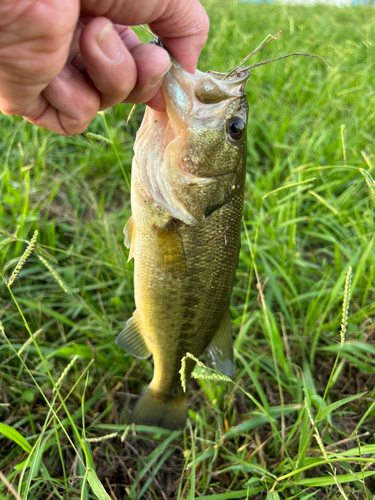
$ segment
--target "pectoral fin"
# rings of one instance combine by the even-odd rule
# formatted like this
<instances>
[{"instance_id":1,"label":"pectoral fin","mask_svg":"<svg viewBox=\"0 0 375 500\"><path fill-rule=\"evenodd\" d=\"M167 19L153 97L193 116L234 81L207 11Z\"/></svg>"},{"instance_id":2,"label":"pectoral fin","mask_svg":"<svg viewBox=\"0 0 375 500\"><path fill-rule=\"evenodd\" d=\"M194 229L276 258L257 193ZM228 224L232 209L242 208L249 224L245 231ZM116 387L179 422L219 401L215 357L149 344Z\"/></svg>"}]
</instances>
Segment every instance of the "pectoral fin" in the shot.
<instances>
[{"instance_id":1,"label":"pectoral fin","mask_svg":"<svg viewBox=\"0 0 375 500\"><path fill-rule=\"evenodd\" d=\"M129 253L128 262L134 257L135 242L136 236L136 230L134 220L132 216L128 219L128 220L124 228L124 245L129 249Z\"/></svg>"},{"instance_id":2,"label":"pectoral fin","mask_svg":"<svg viewBox=\"0 0 375 500\"><path fill-rule=\"evenodd\" d=\"M217 331L211 342L206 349L205 354L209 365L213 368L219 371L225 375L231 377L235 368L233 350L233 339L232 334L229 308L224 315Z\"/></svg>"},{"instance_id":3,"label":"pectoral fin","mask_svg":"<svg viewBox=\"0 0 375 500\"><path fill-rule=\"evenodd\" d=\"M131 355L140 358L145 358L149 357L151 353L148 348L142 336L137 318L137 312L135 311L132 317L127 321L124 329L120 333L117 337L115 341L117 345Z\"/></svg>"},{"instance_id":4,"label":"pectoral fin","mask_svg":"<svg viewBox=\"0 0 375 500\"><path fill-rule=\"evenodd\" d=\"M166 272L170 272L174 278L184 278L186 275L186 262L182 239L177 229L176 221L172 220L165 227L161 228L155 226L155 230L157 231L158 239L157 237L158 245L157 252L158 252L161 268Z\"/></svg>"}]
</instances>

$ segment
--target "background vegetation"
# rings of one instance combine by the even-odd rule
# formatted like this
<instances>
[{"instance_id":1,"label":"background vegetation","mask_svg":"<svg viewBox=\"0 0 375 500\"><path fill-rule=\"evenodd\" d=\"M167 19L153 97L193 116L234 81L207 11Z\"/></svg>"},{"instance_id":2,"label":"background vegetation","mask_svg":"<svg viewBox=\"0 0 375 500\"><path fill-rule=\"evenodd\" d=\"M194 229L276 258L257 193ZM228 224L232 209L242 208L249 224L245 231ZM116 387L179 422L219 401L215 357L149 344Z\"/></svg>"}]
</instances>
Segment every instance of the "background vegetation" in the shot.
<instances>
[{"instance_id":1,"label":"background vegetation","mask_svg":"<svg viewBox=\"0 0 375 500\"><path fill-rule=\"evenodd\" d=\"M162 499L302 499L373 498L375 494L375 401L374 248L375 232L374 131L375 111L375 11L370 7L345 8L288 6L204 0L211 19L211 36L199 62L200 69L229 70L270 34L282 29L282 35L251 59L255 62L291 52L312 52L329 60L331 71L316 59L294 57L254 69L247 87L250 110L248 129L248 171L242 247L231 307L237 367L233 381L191 380L189 421L184 433L128 428L124 424L135 400L152 375L152 363L122 354L113 340L134 309L132 272L123 243L122 229L130 213L129 188L133 140L142 116L141 106L127 126L128 106L120 106L97 117L85 135L63 138L28 124L18 118L0 117L0 268L3 278L0 288L0 498L47 499ZM9 290L6 283L37 229L37 247Z\"/></svg>"}]
</instances>

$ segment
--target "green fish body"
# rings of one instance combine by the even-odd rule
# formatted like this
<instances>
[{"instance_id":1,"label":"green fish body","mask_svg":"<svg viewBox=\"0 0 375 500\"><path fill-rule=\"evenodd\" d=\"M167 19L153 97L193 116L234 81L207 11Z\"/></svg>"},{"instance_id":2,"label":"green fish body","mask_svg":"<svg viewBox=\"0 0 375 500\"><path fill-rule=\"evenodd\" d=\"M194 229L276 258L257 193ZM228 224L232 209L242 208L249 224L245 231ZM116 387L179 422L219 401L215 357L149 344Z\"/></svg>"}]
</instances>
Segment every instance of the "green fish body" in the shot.
<instances>
[{"instance_id":1,"label":"green fish body","mask_svg":"<svg viewBox=\"0 0 375 500\"><path fill-rule=\"evenodd\" d=\"M249 72L243 72L231 79L223 80L223 75L198 72L192 76L175 62L163 82L163 91L167 105L167 113L161 113L147 108L143 121L136 138L132 171L132 215L125 228L125 243L130 249L129 259L134 257L134 282L136 310L116 340L121 347L132 355L144 358L152 354L154 362L154 377L137 404L131 418L133 423L179 429L185 427L187 415L187 397L182 388L180 376L181 360L188 352L197 357L205 353L209 364L229 377L234 371L233 344L229 310L230 296L238 260L246 165L246 126L248 109L244 89ZM195 363L189 359L186 366L186 377L190 376Z\"/></svg>"}]
</instances>

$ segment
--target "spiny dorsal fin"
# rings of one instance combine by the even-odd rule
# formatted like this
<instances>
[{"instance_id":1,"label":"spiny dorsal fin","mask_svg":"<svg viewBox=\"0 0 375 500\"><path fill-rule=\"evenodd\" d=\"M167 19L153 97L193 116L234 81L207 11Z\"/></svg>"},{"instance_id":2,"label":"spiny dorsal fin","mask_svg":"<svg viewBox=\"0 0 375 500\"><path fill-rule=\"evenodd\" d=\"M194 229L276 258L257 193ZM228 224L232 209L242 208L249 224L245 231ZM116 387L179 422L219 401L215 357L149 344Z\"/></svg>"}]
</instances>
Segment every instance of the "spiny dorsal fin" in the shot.
<instances>
[{"instance_id":1,"label":"spiny dorsal fin","mask_svg":"<svg viewBox=\"0 0 375 500\"><path fill-rule=\"evenodd\" d=\"M128 219L128 220L124 228L124 245L129 249L129 253L128 262L134 257L135 244L136 236L136 230L134 220L132 216Z\"/></svg>"},{"instance_id":2,"label":"spiny dorsal fin","mask_svg":"<svg viewBox=\"0 0 375 500\"><path fill-rule=\"evenodd\" d=\"M154 226L158 236L158 249L157 249L162 269L167 272L171 272L174 278L184 278L186 275L186 262L182 239L177 229L177 221L171 220L166 226L161 228Z\"/></svg>"},{"instance_id":3,"label":"spiny dorsal fin","mask_svg":"<svg viewBox=\"0 0 375 500\"><path fill-rule=\"evenodd\" d=\"M205 352L208 363L213 368L219 371L225 375L231 377L235 368L233 350L233 339L231 327L231 321L229 307L221 321L218 329L210 344L207 347Z\"/></svg>"},{"instance_id":4,"label":"spiny dorsal fin","mask_svg":"<svg viewBox=\"0 0 375 500\"><path fill-rule=\"evenodd\" d=\"M145 358L149 357L151 353L148 348L143 338L140 330L139 323L137 317L137 312L135 311L130 319L126 323L125 327L116 338L116 344L128 353L133 356L140 358Z\"/></svg>"}]
</instances>

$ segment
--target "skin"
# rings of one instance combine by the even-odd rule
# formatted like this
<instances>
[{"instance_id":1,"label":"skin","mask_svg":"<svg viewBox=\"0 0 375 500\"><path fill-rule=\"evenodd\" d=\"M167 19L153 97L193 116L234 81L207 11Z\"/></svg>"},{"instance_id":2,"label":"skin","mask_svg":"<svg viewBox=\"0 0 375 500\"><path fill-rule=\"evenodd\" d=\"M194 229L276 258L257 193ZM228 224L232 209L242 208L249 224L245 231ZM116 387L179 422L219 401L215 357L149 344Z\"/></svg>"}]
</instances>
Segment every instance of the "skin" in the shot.
<instances>
[{"instance_id":1,"label":"skin","mask_svg":"<svg viewBox=\"0 0 375 500\"><path fill-rule=\"evenodd\" d=\"M78 134L85 130L98 111L122 102L146 102L156 110L163 111L166 106L160 90L164 75L170 67L170 58L165 50L154 45L140 43L137 37L128 25L148 24L151 30L160 37L164 45L189 72L194 72L199 55L207 39L209 24L205 11L197 0L69 0L1 0L0 5L0 111L6 115L16 114L33 123L63 135Z\"/></svg>"},{"instance_id":2,"label":"skin","mask_svg":"<svg viewBox=\"0 0 375 500\"><path fill-rule=\"evenodd\" d=\"M205 75L193 77L180 68L173 68L164 80L163 89L166 96L168 113L159 113L148 109L137 136L132 171L132 200L134 275L136 318L142 336L154 361L154 377L148 389L134 410L132 421L139 424L154 425L175 429L184 427L186 420L186 398L181 385L180 375L181 359L188 352L199 357L211 342L229 308L230 296L238 260L242 210L246 168L246 130L237 142L228 137L227 125L234 118L240 117L245 125L247 118L247 102L243 89L248 73L244 77L241 91L234 91L233 98L212 104L199 103L194 94ZM185 223L152 197L147 186L154 185L159 171L164 174L156 192L161 192L171 170L174 172L169 188L174 198L171 210L180 202L195 219L194 223ZM186 378L190 376L194 363L189 360L186 371ZM209 175L216 180L212 184L199 183ZM186 172L195 178L192 184L186 184ZM173 149L173 154L166 159L164 152ZM148 181L146 173L149 162L151 167ZM157 163L167 165L167 172Z\"/></svg>"}]
</instances>

